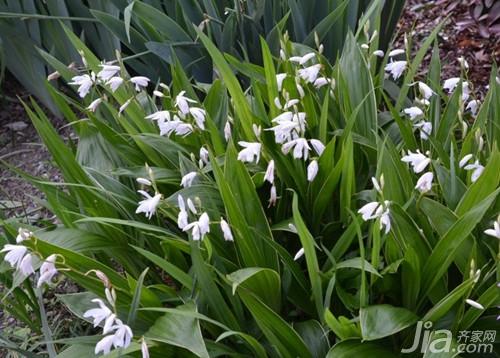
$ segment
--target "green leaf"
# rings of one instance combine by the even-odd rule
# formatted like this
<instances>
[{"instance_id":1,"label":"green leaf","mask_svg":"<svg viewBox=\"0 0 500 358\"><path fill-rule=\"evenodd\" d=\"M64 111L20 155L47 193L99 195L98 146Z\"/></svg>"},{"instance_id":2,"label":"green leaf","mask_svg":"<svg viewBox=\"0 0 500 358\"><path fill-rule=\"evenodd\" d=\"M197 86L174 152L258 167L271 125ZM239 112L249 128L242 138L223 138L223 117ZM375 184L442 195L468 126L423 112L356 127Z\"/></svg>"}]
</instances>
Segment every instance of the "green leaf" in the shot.
<instances>
[{"instance_id":1,"label":"green leaf","mask_svg":"<svg viewBox=\"0 0 500 358\"><path fill-rule=\"evenodd\" d=\"M174 312L167 312L162 317L158 318L152 327L144 334L146 338L156 341L183 348L188 350L193 353L198 357L209 358L209 356L201 331L198 319L190 318L185 315L177 314ZM190 302L176 307L178 311L197 312L195 304Z\"/></svg>"},{"instance_id":2,"label":"green leaf","mask_svg":"<svg viewBox=\"0 0 500 358\"><path fill-rule=\"evenodd\" d=\"M303 220L298 207L298 197L296 193L294 193L292 206L294 223L301 242L301 244L304 250L309 278L311 282L312 294L319 318L323 321L323 300L322 285L319 266L315 248L315 242L306 225Z\"/></svg>"},{"instance_id":3,"label":"green leaf","mask_svg":"<svg viewBox=\"0 0 500 358\"><path fill-rule=\"evenodd\" d=\"M241 287L239 287L237 291L243 302L249 310L260 328L275 350L283 357L291 358L293 357L312 358L310 352L302 339L292 327L277 314L252 293Z\"/></svg>"},{"instance_id":4,"label":"green leaf","mask_svg":"<svg viewBox=\"0 0 500 358\"><path fill-rule=\"evenodd\" d=\"M374 305L360 309L360 316L361 330L363 339L369 341L378 339L393 335L398 332L414 324L419 318L412 312L404 308L391 306L392 305Z\"/></svg>"},{"instance_id":5,"label":"green leaf","mask_svg":"<svg viewBox=\"0 0 500 358\"><path fill-rule=\"evenodd\" d=\"M494 201L500 191L500 187L484 199L472 209L460 217L456 222L438 242L434 248L424 267L422 275L424 279L423 284L423 290L424 294L428 294L429 292L442 277L455 257L457 249L460 245L469 235Z\"/></svg>"},{"instance_id":6,"label":"green leaf","mask_svg":"<svg viewBox=\"0 0 500 358\"><path fill-rule=\"evenodd\" d=\"M347 36L339 66L339 70L347 88L347 94L349 103L352 110L362 103L362 107L354 120L354 131L366 138L372 139L377 131L377 113L375 93L371 75L360 49L352 33L350 31Z\"/></svg>"},{"instance_id":7,"label":"green leaf","mask_svg":"<svg viewBox=\"0 0 500 358\"><path fill-rule=\"evenodd\" d=\"M367 261L359 257L355 257L357 258L348 259L344 261L337 263L335 267L336 269L351 268L362 270L364 270L380 277L382 277L378 271Z\"/></svg>"},{"instance_id":8,"label":"green leaf","mask_svg":"<svg viewBox=\"0 0 500 358\"><path fill-rule=\"evenodd\" d=\"M232 283L233 296L236 292L237 288L241 285L255 294L264 302L270 306L274 311L279 312L281 301L280 278L278 273L270 269L259 268L255 268L244 268L227 275L227 279Z\"/></svg>"},{"instance_id":9,"label":"green leaf","mask_svg":"<svg viewBox=\"0 0 500 358\"><path fill-rule=\"evenodd\" d=\"M358 340L347 340L336 344L327 354L326 358L350 358L354 357L359 358L371 358L375 357L394 358L398 356L392 353L392 352L381 345L371 342L362 342Z\"/></svg>"},{"instance_id":10,"label":"green leaf","mask_svg":"<svg viewBox=\"0 0 500 358\"><path fill-rule=\"evenodd\" d=\"M184 286L190 290L194 289L193 288L193 281L191 277L186 273L182 270L177 267L173 264L169 262L157 255L151 252L135 246L131 246L141 254L152 262L157 265L165 272Z\"/></svg>"}]
</instances>

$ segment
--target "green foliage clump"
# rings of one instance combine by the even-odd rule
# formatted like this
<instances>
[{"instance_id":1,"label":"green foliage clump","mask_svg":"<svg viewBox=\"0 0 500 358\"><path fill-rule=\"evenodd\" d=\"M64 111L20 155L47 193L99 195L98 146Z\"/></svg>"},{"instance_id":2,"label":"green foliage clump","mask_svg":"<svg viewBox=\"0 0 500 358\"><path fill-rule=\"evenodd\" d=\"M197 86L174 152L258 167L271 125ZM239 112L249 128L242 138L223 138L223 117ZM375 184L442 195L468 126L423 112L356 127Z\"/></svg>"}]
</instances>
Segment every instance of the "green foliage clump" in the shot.
<instances>
[{"instance_id":1,"label":"green foliage clump","mask_svg":"<svg viewBox=\"0 0 500 358\"><path fill-rule=\"evenodd\" d=\"M152 83L145 77L130 76L122 61L115 68L104 64L69 30L68 37L89 67L76 72L52 62L63 77L78 86L84 105L49 86L48 91L78 135L77 148L69 148L57 134L36 102L26 105L27 112L64 176L64 185L25 176L46 193L46 207L58 217L60 224L45 230L29 228L33 233L21 232L17 250L26 246L30 262L20 255L16 271L58 272L79 284L85 291L58 297L75 315L101 325L111 321L91 337L74 337L46 345L63 356L91 356L96 352L119 348L110 354L138 356L148 348L152 356L197 356L240 355L262 357L323 357L395 355L412 343L418 320L455 332L495 325L495 305L499 305L498 230L500 84L493 73L486 98L480 103L466 77L446 80L447 95L442 88L438 50L435 46L428 75L416 84L414 76L439 31L438 27L415 55L407 49L381 57L374 34L365 28L355 36L349 32L339 61L332 66L319 50L303 48L281 37L281 57L273 56L265 41L261 41L263 67L243 62L234 68L203 32L197 32L219 75L211 85L190 81L179 61L171 65L172 84ZM18 228L9 219L3 223L12 244ZM243 90L235 70L251 84ZM50 342L50 330L44 329L45 341ZM22 278L10 284L21 288ZM386 70L400 80L385 77ZM97 320L97 306L104 318Z\"/></svg>"}]
</instances>

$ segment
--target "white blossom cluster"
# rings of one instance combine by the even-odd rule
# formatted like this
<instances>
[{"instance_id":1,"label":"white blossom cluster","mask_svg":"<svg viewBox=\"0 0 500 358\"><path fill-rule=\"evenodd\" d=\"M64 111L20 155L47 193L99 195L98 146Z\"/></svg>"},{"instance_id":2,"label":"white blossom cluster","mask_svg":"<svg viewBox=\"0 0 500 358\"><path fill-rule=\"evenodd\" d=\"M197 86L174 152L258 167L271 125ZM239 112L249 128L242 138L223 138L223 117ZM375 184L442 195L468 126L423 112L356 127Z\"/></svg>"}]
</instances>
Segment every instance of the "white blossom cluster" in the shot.
<instances>
[{"instance_id":1,"label":"white blossom cluster","mask_svg":"<svg viewBox=\"0 0 500 358\"><path fill-rule=\"evenodd\" d=\"M196 101L185 96L185 91L181 91L175 98L174 104L175 110L171 112L167 110L161 110L146 116L146 119L156 120L160 131L160 135L165 135L169 136L173 134L180 136L186 136L192 133L196 128L200 130L205 130L205 125L206 111L200 107L192 105L197 102Z\"/></svg>"},{"instance_id":2,"label":"white blossom cluster","mask_svg":"<svg viewBox=\"0 0 500 358\"><path fill-rule=\"evenodd\" d=\"M95 354L98 355L102 350L103 354L108 354L112 348L125 348L129 346L133 337L133 333L130 327L122 322L117 316L117 314L109 308L103 300L97 298L92 300L93 303L97 303L99 307L87 310L83 315L84 318L91 318L95 327L99 326L103 322L104 322L102 334L104 337L95 345ZM113 288L106 287L105 291L105 295L110 306L114 308L116 301L116 294ZM105 276L102 272L96 271L96 274L101 277ZM104 281L108 281L106 277Z\"/></svg>"},{"instance_id":3,"label":"white blossom cluster","mask_svg":"<svg viewBox=\"0 0 500 358\"><path fill-rule=\"evenodd\" d=\"M23 241L31 239L34 233L20 227L16 239L16 243L19 245L6 244L0 252L1 253L7 252L4 259L6 261L14 268L20 272L25 277L35 273L33 265L33 255L26 246L22 244ZM37 283L37 287L41 287L45 283L50 283L52 279L58 272L55 266L57 256L56 254L52 254L45 259L41 265L39 271L39 277Z\"/></svg>"},{"instance_id":4,"label":"white blossom cluster","mask_svg":"<svg viewBox=\"0 0 500 358\"><path fill-rule=\"evenodd\" d=\"M134 76L129 78L128 81L119 75L121 70L120 66L104 63L100 65L101 69L96 75L92 70L89 74L85 74L74 76L69 84L72 85L78 86L77 91L81 98L85 98L91 91L94 86L101 85L109 87L112 92L116 92L126 81L133 85L135 90L139 92L148 86L150 79L144 76ZM95 112L104 99L103 97L99 97L93 100L87 108L90 111ZM122 113L131 102L132 98L129 98L120 108L118 113ZM82 55L82 62L86 63L85 59Z\"/></svg>"}]
</instances>

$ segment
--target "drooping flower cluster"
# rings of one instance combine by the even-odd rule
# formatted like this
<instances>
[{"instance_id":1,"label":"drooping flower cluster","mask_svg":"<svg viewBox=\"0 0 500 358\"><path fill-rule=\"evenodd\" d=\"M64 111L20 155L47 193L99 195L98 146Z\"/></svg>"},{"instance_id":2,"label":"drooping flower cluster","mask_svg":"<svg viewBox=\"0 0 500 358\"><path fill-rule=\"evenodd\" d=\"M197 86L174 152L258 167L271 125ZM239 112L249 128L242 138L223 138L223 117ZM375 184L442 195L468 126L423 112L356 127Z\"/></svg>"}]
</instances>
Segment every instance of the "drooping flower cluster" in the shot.
<instances>
[{"instance_id":1,"label":"drooping flower cluster","mask_svg":"<svg viewBox=\"0 0 500 358\"><path fill-rule=\"evenodd\" d=\"M435 93L428 85L420 81L415 83L418 88L418 92L420 96L415 99L415 102L420 106L415 106L403 109L403 112L408 115L412 123L413 128L420 130L420 138L427 141L432 132L433 127L431 122L425 120L425 114L423 109L431 104L429 100Z\"/></svg>"},{"instance_id":2,"label":"drooping flower cluster","mask_svg":"<svg viewBox=\"0 0 500 358\"><path fill-rule=\"evenodd\" d=\"M7 253L4 258L10 265L21 273L25 277L35 273L33 265L33 254L29 252L28 248L22 244L23 241L31 239L34 234L28 230L21 228L19 228L16 240L17 245L6 244L0 252L1 253L5 252ZM39 277L37 283L37 287L41 287L45 283L50 283L52 279L58 272L55 266L57 256L56 254L52 254L43 261L39 271Z\"/></svg>"},{"instance_id":3,"label":"drooping flower cluster","mask_svg":"<svg viewBox=\"0 0 500 358\"><path fill-rule=\"evenodd\" d=\"M406 69L408 64L409 63L405 60L398 60L394 61L393 58L394 57L401 55L405 53L405 51L401 49L396 49L391 51L388 55L388 57L392 59L391 60L385 67L385 71L390 73L392 76L394 80L396 80L400 78Z\"/></svg>"},{"instance_id":4,"label":"drooping flower cluster","mask_svg":"<svg viewBox=\"0 0 500 358\"><path fill-rule=\"evenodd\" d=\"M479 160L477 158L472 164L468 164L467 165L474 156L473 154L467 154L461 159L459 163L459 167L472 172L471 176L471 180L473 183L476 182L479 177L480 177L484 170L484 166L480 164Z\"/></svg>"},{"instance_id":5,"label":"drooping flower cluster","mask_svg":"<svg viewBox=\"0 0 500 358\"><path fill-rule=\"evenodd\" d=\"M431 159L429 157L417 150L416 154L408 150L408 154L402 157L402 161L410 164L414 172L414 173L418 174L425 170L427 166L431 163ZM418 180L415 189L419 190L422 194L427 192L431 190L434 176L433 171L425 172ZM426 154L428 155L431 153L427 152Z\"/></svg>"},{"instance_id":6,"label":"drooping flower cluster","mask_svg":"<svg viewBox=\"0 0 500 358\"><path fill-rule=\"evenodd\" d=\"M77 91L81 98L85 98L91 91L93 86L97 85L108 86L114 93L122 84L128 81L119 75L121 70L120 66L104 63L100 64L101 69L96 75L92 70L89 75L88 73L74 76L68 84L78 86ZM128 82L133 85L135 90L139 92L148 86L150 79L144 76L134 76L129 78ZM90 111L95 112L104 99L100 97L93 100L87 108ZM119 113L121 113L129 104L132 98L129 98L120 108ZM87 64L83 55L82 56L82 60L84 64Z\"/></svg>"},{"instance_id":7,"label":"drooping flower cluster","mask_svg":"<svg viewBox=\"0 0 500 358\"><path fill-rule=\"evenodd\" d=\"M160 131L160 135L165 135L169 136L173 134L180 136L186 136L192 133L196 129L205 130L206 111L199 107L193 105L196 101L185 96L186 91L181 91L176 97L174 103L175 110L171 111L165 110L161 110L146 116L147 119L156 120Z\"/></svg>"},{"instance_id":8,"label":"drooping flower cluster","mask_svg":"<svg viewBox=\"0 0 500 358\"><path fill-rule=\"evenodd\" d=\"M181 194L177 196L179 210L177 222L179 228L185 232L191 232L192 239L195 241L203 240L206 235L210 232L210 219L208 213L206 212L199 213L191 198L184 199ZM223 236L226 241L232 241L234 240L232 232L228 223L221 216L220 226ZM189 221L190 212L192 217L193 216L197 217L197 220Z\"/></svg>"},{"instance_id":9,"label":"drooping flower cluster","mask_svg":"<svg viewBox=\"0 0 500 358\"><path fill-rule=\"evenodd\" d=\"M361 214L364 221L375 220L379 219L380 227L381 230L385 228L384 232L386 234L390 231L391 227L390 208L390 201L386 200L379 201L373 201L366 204L358 210L358 213ZM372 177L372 181L375 191L381 195L383 194L384 182L383 175L381 175L380 182L374 177Z\"/></svg>"},{"instance_id":10,"label":"drooping flower cluster","mask_svg":"<svg viewBox=\"0 0 500 358\"><path fill-rule=\"evenodd\" d=\"M102 334L105 336L95 345L95 353L96 355L102 352L106 355L111 351L112 347L117 348L125 348L129 346L133 337L133 333L130 327L122 322L112 310L105 304L103 300L97 298L92 300L92 302L97 303L99 307L87 310L83 315L83 317L92 319L95 328L103 322L104 322ZM106 287L106 295L108 303L113 307L115 307L116 295L114 289Z\"/></svg>"}]
</instances>

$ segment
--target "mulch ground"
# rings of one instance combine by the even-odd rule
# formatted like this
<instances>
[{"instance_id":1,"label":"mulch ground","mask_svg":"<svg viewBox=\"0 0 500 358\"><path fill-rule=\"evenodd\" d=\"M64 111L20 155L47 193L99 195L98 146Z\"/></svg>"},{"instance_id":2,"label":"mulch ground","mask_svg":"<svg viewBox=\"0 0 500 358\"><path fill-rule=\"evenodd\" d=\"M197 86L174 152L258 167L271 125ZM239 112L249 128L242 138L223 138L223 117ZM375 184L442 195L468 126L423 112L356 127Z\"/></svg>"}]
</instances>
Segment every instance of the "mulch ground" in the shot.
<instances>
[{"instance_id":1,"label":"mulch ground","mask_svg":"<svg viewBox=\"0 0 500 358\"><path fill-rule=\"evenodd\" d=\"M444 27L438 36L443 79L460 76L460 66L457 59L463 55L469 65L468 77L479 97L484 96L494 62L500 64L500 16L490 28L489 33L485 32L484 26L486 22L484 13L481 21L474 21L473 15L477 1L470 0L466 1L460 0L437 0L433 1L419 0L407 0L407 4L398 26L399 33L396 39L394 47L403 48L404 33L408 33L413 45L413 51L417 51L421 44L430 34L437 25L445 21ZM420 70L420 75L425 75L430 58L430 52L426 57Z\"/></svg>"}]
</instances>

